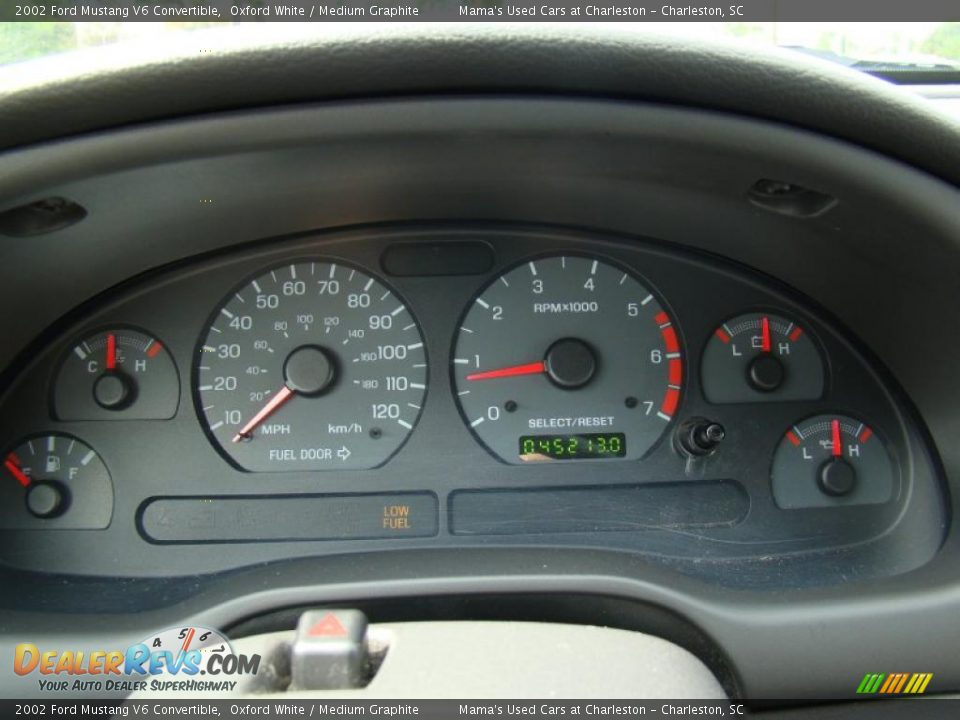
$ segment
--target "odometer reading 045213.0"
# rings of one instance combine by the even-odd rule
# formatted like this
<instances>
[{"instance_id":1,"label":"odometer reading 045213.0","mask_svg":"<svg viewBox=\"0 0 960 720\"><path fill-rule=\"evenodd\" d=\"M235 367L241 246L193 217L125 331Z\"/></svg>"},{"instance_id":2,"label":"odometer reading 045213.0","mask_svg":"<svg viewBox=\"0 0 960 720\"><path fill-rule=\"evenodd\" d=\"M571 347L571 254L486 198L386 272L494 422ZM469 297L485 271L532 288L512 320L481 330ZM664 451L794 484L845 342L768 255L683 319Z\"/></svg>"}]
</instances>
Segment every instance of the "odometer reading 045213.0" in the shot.
<instances>
[{"instance_id":1,"label":"odometer reading 045213.0","mask_svg":"<svg viewBox=\"0 0 960 720\"><path fill-rule=\"evenodd\" d=\"M241 468L251 471L366 469L382 464L400 448L418 420L426 391L427 361L420 331L409 309L393 292L377 280L355 268L326 261L304 261L280 266L261 274L227 297L216 310L201 344L196 375L197 404L213 441Z\"/></svg>"},{"instance_id":2,"label":"odometer reading 045213.0","mask_svg":"<svg viewBox=\"0 0 960 720\"><path fill-rule=\"evenodd\" d=\"M554 460L621 458L626 455L626 439L624 433L606 434L588 433L575 435L545 435L521 436L519 440L519 454L521 459L527 462Z\"/></svg>"},{"instance_id":3,"label":"odometer reading 045213.0","mask_svg":"<svg viewBox=\"0 0 960 720\"><path fill-rule=\"evenodd\" d=\"M463 418L482 444L505 462L519 464L549 460L639 459L663 436L679 405L683 371L679 337L670 317L651 292L631 272L596 258L580 256L551 256L528 261L498 277L479 292L464 314L454 347L451 370Z\"/></svg>"}]
</instances>

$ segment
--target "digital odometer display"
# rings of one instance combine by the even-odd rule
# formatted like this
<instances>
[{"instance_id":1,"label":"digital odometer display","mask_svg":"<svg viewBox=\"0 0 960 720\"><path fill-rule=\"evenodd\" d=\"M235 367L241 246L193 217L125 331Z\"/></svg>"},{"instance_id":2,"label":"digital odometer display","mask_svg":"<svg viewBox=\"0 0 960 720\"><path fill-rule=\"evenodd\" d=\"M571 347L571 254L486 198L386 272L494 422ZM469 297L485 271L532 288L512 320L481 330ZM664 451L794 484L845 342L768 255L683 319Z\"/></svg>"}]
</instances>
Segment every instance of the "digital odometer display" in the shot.
<instances>
[{"instance_id":1,"label":"digital odometer display","mask_svg":"<svg viewBox=\"0 0 960 720\"><path fill-rule=\"evenodd\" d=\"M522 461L529 462L552 460L621 458L626 455L626 436L622 433L608 434L546 435L521 436L519 440L519 454Z\"/></svg>"}]
</instances>

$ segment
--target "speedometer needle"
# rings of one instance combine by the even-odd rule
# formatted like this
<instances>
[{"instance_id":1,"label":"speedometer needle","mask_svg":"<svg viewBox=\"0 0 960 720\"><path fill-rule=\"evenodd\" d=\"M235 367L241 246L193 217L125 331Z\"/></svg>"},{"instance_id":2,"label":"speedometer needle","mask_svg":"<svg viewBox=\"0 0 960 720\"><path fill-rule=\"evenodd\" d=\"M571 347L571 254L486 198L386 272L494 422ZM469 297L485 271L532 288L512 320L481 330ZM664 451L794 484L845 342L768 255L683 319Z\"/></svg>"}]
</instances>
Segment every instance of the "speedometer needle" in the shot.
<instances>
[{"instance_id":1,"label":"speedometer needle","mask_svg":"<svg viewBox=\"0 0 960 720\"><path fill-rule=\"evenodd\" d=\"M537 374L546 373L546 365L544 361L538 361L538 362L519 365L498 369L475 373L466 376L466 380L470 381L508 377Z\"/></svg>"},{"instance_id":2,"label":"speedometer needle","mask_svg":"<svg viewBox=\"0 0 960 720\"><path fill-rule=\"evenodd\" d=\"M285 384L282 389L264 405L256 415L233 437L232 441L235 443L245 439L249 439L255 429L265 420L275 412L285 403L296 394L296 393Z\"/></svg>"}]
</instances>

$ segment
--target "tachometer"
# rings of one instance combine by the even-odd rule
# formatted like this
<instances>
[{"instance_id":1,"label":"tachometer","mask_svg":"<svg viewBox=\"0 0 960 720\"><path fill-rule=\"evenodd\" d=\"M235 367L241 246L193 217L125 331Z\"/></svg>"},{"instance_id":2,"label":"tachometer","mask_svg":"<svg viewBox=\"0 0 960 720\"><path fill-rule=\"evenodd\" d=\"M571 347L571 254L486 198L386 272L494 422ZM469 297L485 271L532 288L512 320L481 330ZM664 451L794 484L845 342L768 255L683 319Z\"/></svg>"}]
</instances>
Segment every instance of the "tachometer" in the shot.
<instances>
[{"instance_id":1,"label":"tachometer","mask_svg":"<svg viewBox=\"0 0 960 720\"><path fill-rule=\"evenodd\" d=\"M678 407L683 372L680 344L673 322L654 296L632 273L601 260L580 256L551 256L524 263L491 282L473 301L462 319L452 358L452 374L464 420L484 445L507 463L566 460L639 459L661 438Z\"/></svg>"},{"instance_id":2,"label":"tachometer","mask_svg":"<svg viewBox=\"0 0 960 720\"><path fill-rule=\"evenodd\" d=\"M356 268L326 261L304 261L278 267L261 274L227 297L216 310L200 347L196 376L197 405L213 440L228 457L247 471L365 469L383 464L399 449L418 421L426 390L427 362L422 336L409 308L387 286Z\"/></svg>"}]
</instances>

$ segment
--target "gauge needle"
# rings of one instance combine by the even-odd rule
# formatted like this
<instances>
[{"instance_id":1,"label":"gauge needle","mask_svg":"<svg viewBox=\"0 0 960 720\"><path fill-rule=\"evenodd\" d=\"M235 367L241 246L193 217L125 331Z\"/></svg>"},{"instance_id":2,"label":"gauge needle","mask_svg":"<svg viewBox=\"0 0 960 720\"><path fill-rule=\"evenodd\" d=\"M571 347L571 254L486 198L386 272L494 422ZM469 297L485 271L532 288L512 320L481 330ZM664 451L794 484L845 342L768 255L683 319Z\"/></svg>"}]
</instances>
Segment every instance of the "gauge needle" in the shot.
<instances>
[{"instance_id":1,"label":"gauge needle","mask_svg":"<svg viewBox=\"0 0 960 720\"><path fill-rule=\"evenodd\" d=\"M763 352L771 352L771 341L770 326L768 317L764 316L761 321L762 339L762 346L761 348Z\"/></svg>"},{"instance_id":2,"label":"gauge needle","mask_svg":"<svg viewBox=\"0 0 960 720\"><path fill-rule=\"evenodd\" d=\"M116 336L112 333L107 335L106 356L106 369L113 370L116 368Z\"/></svg>"},{"instance_id":3,"label":"gauge needle","mask_svg":"<svg viewBox=\"0 0 960 720\"><path fill-rule=\"evenodd\" d=\"M839 457L842 455L841 432L840 423L839 419L834 419L831 424L832 434L832 457Z\"/></svg>"},{"instance_id":4,"label":"gauge needle","mask_svg":"<svg viewBox=\"0 0 960 720\"><path fill-rule=\"evenodd\" d=\"M29 478L26 475L18 466L13 457L8 457L4 464L6 468L23 487L29 486L30 482Z\"/></svg>"},{"instance_id":5,"label":"gauge needle","mask_svg":"<svg viewBox=\"0 0 960 720\"><path fill-rule=\"evenodd\" d=\"M296 393L285 384L282 389L264 405L261 409L232 439L234 443L238 442L251 436L255 428L275 412Z\"/></svg>"},{"instance_id":6,"label":"gauge needle","mask_svg":"<svg viewBox=\"0 0 960 720\"><path fill-rule=\"evenodd\" d=\"M525 364L470 374L465 379L469 381L528 375L546 373L546 365L544 361L537 361L539 362Z\"/></svg>"}]
</instances>

